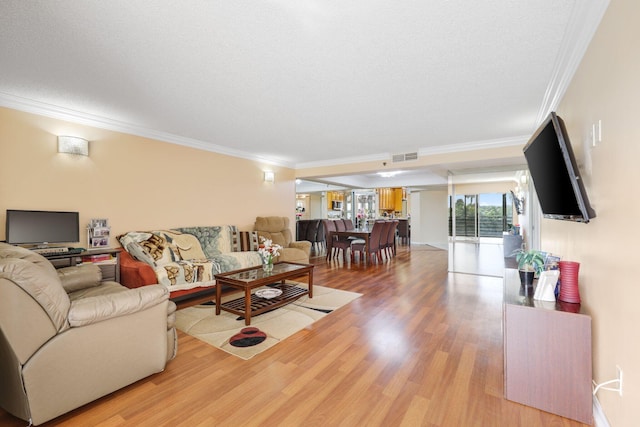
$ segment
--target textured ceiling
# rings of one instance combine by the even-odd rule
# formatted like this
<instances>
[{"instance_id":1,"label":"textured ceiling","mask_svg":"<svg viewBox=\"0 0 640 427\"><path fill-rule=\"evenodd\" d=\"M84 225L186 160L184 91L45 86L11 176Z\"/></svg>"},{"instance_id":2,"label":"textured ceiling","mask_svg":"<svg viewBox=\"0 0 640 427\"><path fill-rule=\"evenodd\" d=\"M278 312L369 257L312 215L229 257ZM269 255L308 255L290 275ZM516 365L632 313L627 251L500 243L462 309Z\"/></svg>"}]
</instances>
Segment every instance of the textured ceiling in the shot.
<instances>
[{"instance_id":1,"label":"textured ceiling","mask_svg":"<svg viewBox=\"0 0 640 427\"><path fill-rule=\"evenodd\" d=\"M550 0L487 0L479 2L456 0L406 1L263 1L70 0L4 0L0 2L0 105L73 119L75 115L87 123L243 157L266 160L291 167L325 165L368 157L388 158L394 153L444 151L450 146L480 147L488 143L523 143L546 113L556 106L606 8L608 1Z\"/></svg>"}]
</instances>

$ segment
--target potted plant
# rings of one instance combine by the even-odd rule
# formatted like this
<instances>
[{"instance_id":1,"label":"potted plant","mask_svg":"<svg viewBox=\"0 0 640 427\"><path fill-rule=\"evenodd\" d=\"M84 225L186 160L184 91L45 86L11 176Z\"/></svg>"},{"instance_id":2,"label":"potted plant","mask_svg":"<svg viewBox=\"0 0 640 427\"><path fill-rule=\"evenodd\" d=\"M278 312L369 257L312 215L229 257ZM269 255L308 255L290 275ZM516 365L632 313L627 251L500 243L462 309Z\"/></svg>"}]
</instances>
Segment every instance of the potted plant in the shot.
<instances>
[{"instance_id":1,"label":"potted plant","mask_svg":"<svg viewBox=\"0 0 640 427\"><path fill-rule=\"evenodd\" d=\"M539 275L543 270L545 261L544 257L544 253L538 250L532 249L526 251L521 249L514 251L518 263L518 267L521 281L521 284L528 287L532 286L535 275Z\"/></svg>"}]
</instances>

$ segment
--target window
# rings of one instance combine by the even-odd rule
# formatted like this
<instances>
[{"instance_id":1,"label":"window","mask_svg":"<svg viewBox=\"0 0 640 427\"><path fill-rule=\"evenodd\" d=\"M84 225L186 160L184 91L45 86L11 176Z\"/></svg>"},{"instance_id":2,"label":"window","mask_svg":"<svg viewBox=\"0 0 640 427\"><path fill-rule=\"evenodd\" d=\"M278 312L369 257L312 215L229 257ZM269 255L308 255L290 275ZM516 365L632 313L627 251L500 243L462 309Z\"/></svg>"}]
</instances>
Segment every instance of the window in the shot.
<instances>
[{"instance_id":1,"label":"window","mask_svg":"<svg viewBox=\"0 0 640 427\"><path fill-rule=\"evenodd\" d=\"M454 207L451 206L451 196L449 199L449 236L453 235L452 209L455 209L455 224L456 236L467 237L501 237L503 232L510 230L513 224L513 217L512 198L510 194L506 193L483 193L476 195L456 195Z\"/></svg>"}]
</instances>

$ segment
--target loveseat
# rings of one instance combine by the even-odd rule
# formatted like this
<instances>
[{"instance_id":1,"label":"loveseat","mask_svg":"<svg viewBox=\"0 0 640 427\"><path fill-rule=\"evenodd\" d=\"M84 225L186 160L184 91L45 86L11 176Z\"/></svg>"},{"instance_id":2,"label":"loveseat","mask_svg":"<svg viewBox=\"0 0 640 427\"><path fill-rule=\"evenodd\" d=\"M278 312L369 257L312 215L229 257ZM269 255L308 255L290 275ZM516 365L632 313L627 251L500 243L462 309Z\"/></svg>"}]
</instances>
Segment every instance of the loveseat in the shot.
<instances>
[{"instance_id":1,"label":"loveseat","mask_svg":"<svg viewBox=\"0 0 640 427\"><path fill-rule=\"evenodd\" d=\"M17 417L38 425L164 369L167 362L176 355L175 304L168 300L169 295L166 287L154 286L133 290L111 281L102 281L101 270L92 264L56 269L42 256L29 250L0 242L0 407Z\"/></svg>"},{"instance_id":2,"label":"loveseat","mask_svg":"<svg viewBox=\"0 0 640 427\"><path fill-rule=\"evenodd\" d=\"M263 221L260 216L256 221L257 226L266 224L266 230L258 231L240 231L233 225L185 227L166 230L144 231L132 231L116 237L125 250L121 255L121 282L126 286L132 288L158 283L170 290L171 299L186 297L196 293L211 292L215 283L214 275L228 271L261 265L262 260L258 251L261 236L272 240L283 247L280 256L275 260L302 263L309 263L310 242L292 242L290 230L281 229L289 223L280 217L268 217Z\"/></svg>"}]
</instances>

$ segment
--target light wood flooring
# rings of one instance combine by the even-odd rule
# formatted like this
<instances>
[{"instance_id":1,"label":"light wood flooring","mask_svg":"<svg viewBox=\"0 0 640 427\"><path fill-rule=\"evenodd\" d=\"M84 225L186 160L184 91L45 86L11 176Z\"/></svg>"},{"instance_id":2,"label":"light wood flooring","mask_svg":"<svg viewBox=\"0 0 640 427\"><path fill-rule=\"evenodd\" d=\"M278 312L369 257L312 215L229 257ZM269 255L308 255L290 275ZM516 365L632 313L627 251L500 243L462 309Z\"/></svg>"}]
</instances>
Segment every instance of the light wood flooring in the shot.
<instances>
[{"instance_id":1,"label":"light wood flooring","mask_svg":"<svg viewBox=\"0 0 640 427\"><path fill-rule=\"evenodd\" d=\"M364 295L249 361L244 361L179 332L179 354L163 371L61 417L46 425L78 426L430 426L578 426L582 424L503 399L503 352L501 322L502 278L447 272L447 252L418 246L400 246L396 257L384 263L365 266L340 260L325 261L324 257L315 258L314 284L359 292ZM0 410L0 426L22 426L26 424Z\"/></svg>"},{"instance_id":2,"label":"light wood flooring","mask_svg":"<svg viewBox=\"0 0 640 427\"><path fill-rule=\"evenodd\" d=\"M472 274L497 277L502 277L504 268L504 259L502 239L491 239L483 238L482 242L466 241L461 241L449 242L448 248L449 252L449 271L452 272Z\"/></svg>"}]
</instances>

